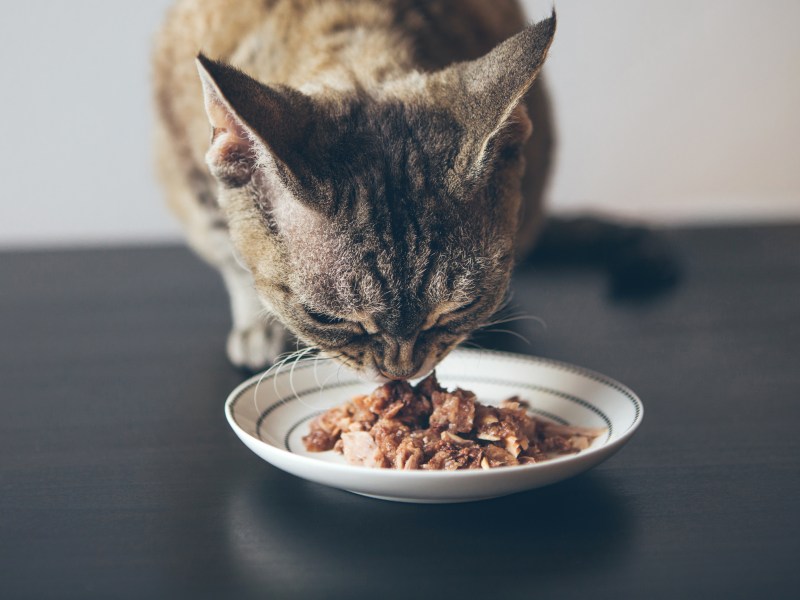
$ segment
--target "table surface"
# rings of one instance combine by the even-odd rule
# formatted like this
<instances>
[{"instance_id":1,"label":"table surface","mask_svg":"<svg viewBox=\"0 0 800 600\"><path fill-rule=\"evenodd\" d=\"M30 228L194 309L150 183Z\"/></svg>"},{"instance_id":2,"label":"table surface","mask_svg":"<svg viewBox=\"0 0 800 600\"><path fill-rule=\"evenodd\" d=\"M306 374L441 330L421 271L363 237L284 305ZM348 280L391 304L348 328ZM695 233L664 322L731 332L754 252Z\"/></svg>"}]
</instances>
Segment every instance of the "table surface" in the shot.
<instances>
[{"instance_id":1,"label":"table surface","mask_svg":"<svg viewBox=\"0 0 800 600\"><path fill-rule=\"evenodd\" d=\"M610 297L602 271L529 264L520 268L514 283L516 305L547 323L523 322L516 329L532 340L529 346L510 336L489 339L493 346L568 361L615 377L638 392L646 407L646 420L628 447L593 471L553 486L500 499L462 505L406 505L368 499L297 479L262 462L236 438L223 417L224 398L243 377L226 363L222 347L228 323L225 293L216 275L182 247L2 253L0 271L0 598L284 598L501 597L774 598L794 596L800 584L800 458L797 430L800 423L800 225L668 230L667 234L684 262L684 279L674 290L644 301Z\"/></svg>"}]
</instances>

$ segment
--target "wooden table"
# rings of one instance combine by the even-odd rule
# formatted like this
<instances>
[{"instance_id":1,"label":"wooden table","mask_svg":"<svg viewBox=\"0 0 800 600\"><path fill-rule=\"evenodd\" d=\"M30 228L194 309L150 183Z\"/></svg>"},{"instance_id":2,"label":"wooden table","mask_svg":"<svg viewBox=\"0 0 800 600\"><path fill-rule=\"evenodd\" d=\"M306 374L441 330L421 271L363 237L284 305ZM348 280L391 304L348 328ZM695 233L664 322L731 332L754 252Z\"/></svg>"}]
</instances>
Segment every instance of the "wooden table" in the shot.
<instances>
[{"instance_id":1,"label":"wooden table","mask_svg":"<svg viewBox=\"0 0 800 600\"><path fill-rule=\"evenodd\" d=\"M222 346L228 323L225 295L216 275L181 247L4 253L0 258L0 598L612 598L798 598L800 574L800 226L668 230L684 262L685 278L675 290L644 302L609 298L603 272L527 265L520 270L514 283L516 304L546 321L547 329L528 321L515 329L533 340L530 347L510 336L491 338L491 345L572 362L616 377L639 393L647 410L643 426L624 451L592 472L549 488L486 502L458 505L405 505L367 499L299 480L263 463L237 440L223 417L223 399L242 377L226 364Z\"/></svg>"}]
</instances>

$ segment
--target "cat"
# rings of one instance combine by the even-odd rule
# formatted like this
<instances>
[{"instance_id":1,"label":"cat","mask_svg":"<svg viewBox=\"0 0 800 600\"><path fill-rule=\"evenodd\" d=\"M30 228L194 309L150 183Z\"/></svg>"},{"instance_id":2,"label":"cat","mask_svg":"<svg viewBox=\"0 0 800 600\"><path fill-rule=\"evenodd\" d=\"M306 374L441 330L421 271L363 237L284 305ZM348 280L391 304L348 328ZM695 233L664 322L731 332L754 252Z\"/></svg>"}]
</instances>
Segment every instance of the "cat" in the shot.
<instances>
[{"instance_id":1,"label":"cat","mask_svg":"<svg viewBox=\"0 0 800 600\"><path fill-rule=\"evenodd\" d=\"M154 54L157 164L170 206L182 222L191 248L220 271L230 296L233 326L227 342L227 355L234 365L254 370L271 362L284 350L290 335L369 377L391 379L421 377L495 313L506 297L514 260L530 251L542 224L542 195L552 157L553 134L547 90L538 76L556 32L556 15L529 25L517 0L176 0L157 36Z\"/></svg>"}]
</instances>

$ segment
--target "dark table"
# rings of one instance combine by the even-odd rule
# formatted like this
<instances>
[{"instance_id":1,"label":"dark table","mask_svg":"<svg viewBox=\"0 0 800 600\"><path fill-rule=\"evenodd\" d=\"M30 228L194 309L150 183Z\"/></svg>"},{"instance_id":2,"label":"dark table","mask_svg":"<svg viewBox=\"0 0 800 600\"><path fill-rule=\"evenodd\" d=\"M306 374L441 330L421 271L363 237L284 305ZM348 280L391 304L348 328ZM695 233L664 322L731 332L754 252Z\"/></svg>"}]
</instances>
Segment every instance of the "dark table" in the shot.
<instances>
[{"instance_id":1,"label":"dark table","mask_svg":"<svg viewBox=\"0 0 800 600\"><path fill-rule=\"evenodd\" d=\"M262 462L237 440L223 417L223 399L243 377L226 364L222 346L228 323L225 294L216 275L183 248L171 247L1 254L0 269L0 598L491 598L798 598L800 575L800 226L667 230L684 262L685 278L674 290L643 301L610 298L602 271L530 265L521 267L514 284L516 304L547 323L522 322L516 330L532 340L530 347L510 336L490 340L491 345L568 361L603 372L631 386L643 399L647 414L641 430L621 453L591 472L552 487L495 500L463 505L406 505L368 499L298 480Z\"/></svg>"}]
</instances>

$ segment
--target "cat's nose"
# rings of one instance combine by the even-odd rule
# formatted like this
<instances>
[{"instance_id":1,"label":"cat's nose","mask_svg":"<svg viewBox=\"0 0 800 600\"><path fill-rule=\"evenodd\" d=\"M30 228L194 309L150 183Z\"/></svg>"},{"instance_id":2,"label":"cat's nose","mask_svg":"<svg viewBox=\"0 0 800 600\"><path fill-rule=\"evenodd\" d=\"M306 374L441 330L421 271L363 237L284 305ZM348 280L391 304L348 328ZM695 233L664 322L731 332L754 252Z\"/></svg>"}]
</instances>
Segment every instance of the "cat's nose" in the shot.
<instances>
[{"instance_id":1,"label":"cat's nose","mask_svg":"<svg viewBox=\"0 0 800 600\"><path fill-rule=\"evenodd\" d=\"M400 340L384 336L382 364L377 365L382 375L390 379L406 379L410 378L417 373L421 366L422 361L415 351L416 339L406 340Z\"/></svg>"}]
</instances>

